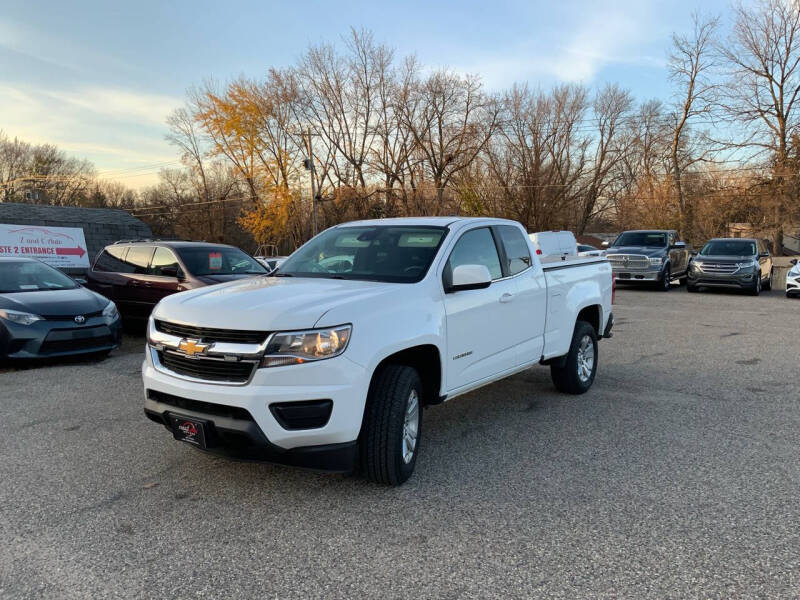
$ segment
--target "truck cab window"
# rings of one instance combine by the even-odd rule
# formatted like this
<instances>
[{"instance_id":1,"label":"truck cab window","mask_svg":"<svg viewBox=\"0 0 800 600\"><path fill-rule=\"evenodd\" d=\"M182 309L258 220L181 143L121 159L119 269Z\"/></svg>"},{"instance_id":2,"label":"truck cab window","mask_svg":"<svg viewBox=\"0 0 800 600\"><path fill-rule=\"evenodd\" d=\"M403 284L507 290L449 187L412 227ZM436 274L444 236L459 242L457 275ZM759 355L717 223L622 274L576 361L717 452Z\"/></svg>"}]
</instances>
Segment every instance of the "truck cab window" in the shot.
<instances>
[{"instance_id":1,"label":"truck cab window","mask_svg":"<svg viewBox=\"0 0 800 600\"><path fill-rule=\"evenodd\" d=\"M444 271L445 285L449 284L454 268L461 265L483 265L488 268L493 281L502 277L502 269L494 239L489 229L484 227L469 231L462 235L452 250Z\"/></svg>"}]
</instances>

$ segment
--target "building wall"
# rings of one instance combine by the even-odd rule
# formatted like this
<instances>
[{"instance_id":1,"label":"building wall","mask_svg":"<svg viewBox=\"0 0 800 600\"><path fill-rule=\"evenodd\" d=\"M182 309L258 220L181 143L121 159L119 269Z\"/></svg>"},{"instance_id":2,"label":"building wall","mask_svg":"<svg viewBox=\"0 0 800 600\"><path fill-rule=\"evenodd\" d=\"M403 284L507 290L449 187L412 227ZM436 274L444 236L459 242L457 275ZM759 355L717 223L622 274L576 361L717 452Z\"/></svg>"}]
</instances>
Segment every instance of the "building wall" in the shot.
<instances>
[{"instance_id":1,"label":"building wall","mask_svg":"<svg viewBox=\"0 0 800 600\"><path fill-rule=\"evenodd\" d=\"M29 225L82 228L85 236L90 263L105 246L121 239L136 239L152 237L152 232L147 225L124 210L112 209L97 209L11 203L0 203L0 224ZM81 274L86 270L68 270L68 274Z\"/></svg>"}]
</instances>

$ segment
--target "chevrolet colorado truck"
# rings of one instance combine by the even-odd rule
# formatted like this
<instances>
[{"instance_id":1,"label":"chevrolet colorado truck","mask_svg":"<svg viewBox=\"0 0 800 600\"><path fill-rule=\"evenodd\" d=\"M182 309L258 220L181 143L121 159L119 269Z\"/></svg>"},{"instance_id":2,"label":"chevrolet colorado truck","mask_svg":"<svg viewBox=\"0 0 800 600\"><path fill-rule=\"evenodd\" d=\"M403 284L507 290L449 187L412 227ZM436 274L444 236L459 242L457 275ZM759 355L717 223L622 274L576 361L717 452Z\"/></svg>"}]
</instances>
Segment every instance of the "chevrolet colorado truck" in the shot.
<instances>
[{"instance_id":1,"label":"chevrolet colorado truck","mask_svg":"<svg viewBox=\"0 0 800 600\"><path fill-rule=\"evenodd\" d=\"M636 230L622 232L607 249L607 258L611 264L617 283L645 283L654 284L660 291L669 291L673 280L678 279L679 283L686 283L690 258L690 250L686 243L678 240L677 232L673 230Z\"/></svg>"},{"instance_id":2,"label":"chevrolet colorado truck","mask_svg":"<svg viewBox=\"0 0 800 600\"><path fill-rule=\"evenodd\" d=\"M422 441L422 410L538 364L549 365L556 389L577 395L590 389L598 367L598 339L611 336L612 321L612 269L604 257L567 257L541 261L521 224L501 219L438 217L359 221L335 226L309 240L272 274L171 295L157 304L149 320L143 375L145 416L169 429L175 438L211 453L331 471L360 471L370 480L397 486L412 474Z\"/></svg>"}]
</instances>

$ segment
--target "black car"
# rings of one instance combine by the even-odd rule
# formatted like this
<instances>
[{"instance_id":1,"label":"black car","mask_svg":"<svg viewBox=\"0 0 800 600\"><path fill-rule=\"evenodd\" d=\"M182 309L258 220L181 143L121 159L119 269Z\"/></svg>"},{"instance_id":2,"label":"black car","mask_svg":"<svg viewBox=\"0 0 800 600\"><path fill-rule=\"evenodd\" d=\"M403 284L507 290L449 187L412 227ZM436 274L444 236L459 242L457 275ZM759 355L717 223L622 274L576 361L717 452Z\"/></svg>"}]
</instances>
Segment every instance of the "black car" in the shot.
<instances>
[{"instance_id":1,"label":"black car","mask_svg":"<svg viewBox=\"0 0 800 600\"><path fill-rule=\"evenodd\" d=\"M116 306L106 298L79 285L68 276L36 259L0 257L0 359L47 357L87 353L108 352L120 345L121 325Z\"/></svg>"},{"instance_id":2,"label":"black car","mask_svg":"<svg viewBox=\"0 0 800 600\"><path fill-rule=\"evenodd\" d=\"M120 242L108 246L97 256L88 275L88 287L114 301L125 318L146 319L156 304L167 295L200 287L261 275L267 275L270 271L255 259L234 246L201 242L148 240L132 242Z\"/></svg>"}]
</instances>

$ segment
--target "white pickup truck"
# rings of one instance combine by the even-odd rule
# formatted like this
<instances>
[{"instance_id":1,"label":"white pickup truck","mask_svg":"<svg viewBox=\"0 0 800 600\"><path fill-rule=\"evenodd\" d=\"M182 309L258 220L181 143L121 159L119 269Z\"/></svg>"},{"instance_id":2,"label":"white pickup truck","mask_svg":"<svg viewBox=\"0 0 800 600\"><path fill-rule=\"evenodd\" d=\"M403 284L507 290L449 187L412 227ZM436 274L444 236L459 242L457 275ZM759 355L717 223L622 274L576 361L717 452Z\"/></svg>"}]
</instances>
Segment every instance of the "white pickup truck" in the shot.
<instances>
[{"instance_id":1,"label":"white pickup truck","mask_svg":"<svg viewBox=\"0 0 800 600\"><path fill-rule=\"evenodd\" d=\"M372 481L398 485L411 475L420 449L423 407L435 405L540 363L549 365L557 389L579 395L591 387L597 370L597 340L610 336L613 323L611 266L603 257L570 257L542 263L521 224L501 219L438 217L349 222L326 230L297 250L274 274L174 294L160 301L150 317L143 373L146 416L171 430L175 438L207 451L237 457L335 471L359 470Z\"/></svg>"}]
</instances>

